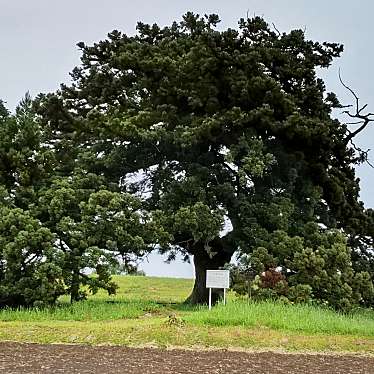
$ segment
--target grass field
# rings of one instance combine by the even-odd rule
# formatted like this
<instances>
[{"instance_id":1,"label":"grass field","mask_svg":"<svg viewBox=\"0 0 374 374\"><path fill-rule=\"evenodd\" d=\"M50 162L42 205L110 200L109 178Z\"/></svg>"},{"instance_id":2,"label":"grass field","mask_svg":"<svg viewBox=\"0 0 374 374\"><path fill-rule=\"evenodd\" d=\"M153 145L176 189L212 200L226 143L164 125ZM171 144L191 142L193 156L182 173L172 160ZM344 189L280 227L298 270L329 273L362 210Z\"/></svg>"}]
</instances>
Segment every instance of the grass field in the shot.
<instances>
[{"instance_id":1,"label":"grass field","mask_svg":"<svg viewBox=\"0 0 374 374\"><path fill-rule=\"evenodd\" d=\"M337 313L327 309L303 305L288 305L272 302L249 302L245 300L239 300L230 294L227 306L217 305L210 312L205 306L197 307L186 306L182 302L188 295L192 286L192 280L183 279L119 276L114 278L120 287L117 296L108 296L101 292L85 301L70 305L67 299L62 299L57 307L46 309L34 309L4 310L0 311L0 340L7 340L27 342L58 343L115 344L134 346L227 348L236 349L279 349L287 351L306 351L355 352L374 354L374 311L357 312L347 315Z\"/></svg>"}]
</instances>

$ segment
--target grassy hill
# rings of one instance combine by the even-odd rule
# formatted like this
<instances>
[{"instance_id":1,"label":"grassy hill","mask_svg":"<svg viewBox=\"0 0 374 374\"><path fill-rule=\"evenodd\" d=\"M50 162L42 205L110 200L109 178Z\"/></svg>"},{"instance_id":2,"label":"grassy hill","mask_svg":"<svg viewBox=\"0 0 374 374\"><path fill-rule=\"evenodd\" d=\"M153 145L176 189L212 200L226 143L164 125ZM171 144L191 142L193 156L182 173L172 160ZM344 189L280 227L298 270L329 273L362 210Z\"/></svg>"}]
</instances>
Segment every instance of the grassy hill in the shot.
<instances>
[{"instance_id":1,"label":"grassy hill","mask_svg":"<svg viewBox=\"0 0 374 374\"><path fill-rule=\"evenodd\" d=\"M107 296L102 291L85 301L70 305L67 299L61 299L58 307L44 309L35 309L5 310L0 311L0 340L7 340L27 342L100 344L114 344L134 346L227 348L236 349L279 349L287 351L350 351L374 354L374 311L359 311L346 315L323 308L303 305L289 305L273 302L251 302L247 300L240 300L230 293L227 306L219 305L209 311L206 306L196 307L186 306L182 302L189 295L193 281L188 279L145 277L115 276L115 280L120 287L116 296Z\"/></svg>"}]
</instances>

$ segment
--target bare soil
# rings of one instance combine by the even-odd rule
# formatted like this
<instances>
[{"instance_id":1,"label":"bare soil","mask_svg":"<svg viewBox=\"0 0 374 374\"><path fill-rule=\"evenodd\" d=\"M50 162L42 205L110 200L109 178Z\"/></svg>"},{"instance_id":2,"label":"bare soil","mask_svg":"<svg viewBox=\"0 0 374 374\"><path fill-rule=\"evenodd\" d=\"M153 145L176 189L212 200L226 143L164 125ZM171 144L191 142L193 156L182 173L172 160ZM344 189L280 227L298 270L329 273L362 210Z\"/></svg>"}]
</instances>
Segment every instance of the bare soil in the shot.
<instances>
[{"instance_id":1,"label":"bare soil","mask_svg":"<svg viewBox=\"0 0 374 374\"><path fill-rule=\"evenodd\" d=\"M374 357L368 357L349 355L335 356L329 355L285 354L270 352L247 353L243 352L234 352L222 350L214 351L166 350L147 348L131 348L107 346L49 345L13 343L0 343L0 373L98 373L102 374L111 373L141 374L204 373L220 374L243 373L357 373L374 373Z\"/></svg>"}]
</instances>

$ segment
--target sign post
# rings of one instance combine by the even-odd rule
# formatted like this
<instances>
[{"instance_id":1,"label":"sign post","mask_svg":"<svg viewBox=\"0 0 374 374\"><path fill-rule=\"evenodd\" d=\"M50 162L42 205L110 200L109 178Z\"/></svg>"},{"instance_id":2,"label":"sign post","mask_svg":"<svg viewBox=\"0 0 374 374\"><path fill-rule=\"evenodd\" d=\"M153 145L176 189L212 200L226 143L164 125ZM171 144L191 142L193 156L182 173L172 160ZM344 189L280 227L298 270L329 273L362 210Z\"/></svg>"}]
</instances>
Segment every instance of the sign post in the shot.
<instances>
[{"instance_id":1,"label":"sign post","mask_svg":"<svg viewBox=\"0 0 374 374\"><path fill-rule=\"evenodd\" d=\"M226 289L229 288L229 270L207 270L206 277L206 287L209 288L209 310L211 310L212 302L211 298L212 294L212 288L223 288L224 292L224 306L226 303Z\"/></svg>"}]
</instances>

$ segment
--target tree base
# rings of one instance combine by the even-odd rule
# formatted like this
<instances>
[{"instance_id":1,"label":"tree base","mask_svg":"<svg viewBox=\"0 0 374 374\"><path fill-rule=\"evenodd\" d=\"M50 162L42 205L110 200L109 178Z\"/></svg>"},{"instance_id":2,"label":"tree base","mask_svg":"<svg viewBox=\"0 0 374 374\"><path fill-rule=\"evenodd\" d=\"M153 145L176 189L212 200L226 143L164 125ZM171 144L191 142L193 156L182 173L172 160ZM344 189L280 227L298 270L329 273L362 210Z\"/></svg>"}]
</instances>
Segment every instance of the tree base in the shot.
<instances>
[{"instance_id":1,"label":"tree base","mask_svg":"<svg viewBox=\"0 0 374 374\"><path fill-rule=\"evenodd\" d=\"M206 270L216 270L223 267L225 264L230 262L232 254L226 252L218 253L211 258L205 250L200 253L194 255L195 275L195 281L193 289L189 297L184 302L191 305L208 304L209 300L209 289L206 288ZM217 289L212 289L212 305L216 304L223 296L223 290Z\"/></svg>"}]
</instances>

